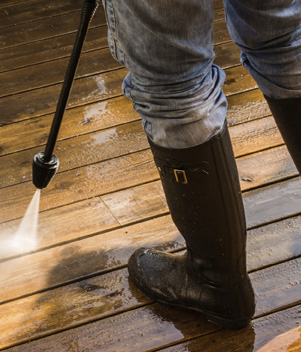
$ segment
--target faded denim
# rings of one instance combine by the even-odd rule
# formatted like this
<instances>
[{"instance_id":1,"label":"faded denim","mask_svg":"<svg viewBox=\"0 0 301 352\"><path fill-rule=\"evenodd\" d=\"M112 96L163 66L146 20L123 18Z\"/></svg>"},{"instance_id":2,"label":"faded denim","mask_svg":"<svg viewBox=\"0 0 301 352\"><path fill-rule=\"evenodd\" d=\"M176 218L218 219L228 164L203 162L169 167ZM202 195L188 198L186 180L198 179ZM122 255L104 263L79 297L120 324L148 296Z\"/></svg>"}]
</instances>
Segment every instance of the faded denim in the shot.
<instances>
[{"instance_id":1,"label":"faded denim","mask_svg":"<svg viewBox=\"0 0 301 352\"><path fill-rule=\"evenodd\" d=\"M158 145L174 148L184 148L200 144L219 132L223 126L226 116L227 102L222 90L225 75L222 69L213 64L214 57L213 42L213 0L103 0L109 29L108 34L109 46L114 58L130 70L123 82L123 93L132 100L134 108L142 118L144 128L148 136ZM300 51L301 35L301 0L224 0L228 28L234 42L240 47L242 63L252 75L263 93L273 98L281 99L301 96L301 55Z\"/></svg>"}]
</instances>

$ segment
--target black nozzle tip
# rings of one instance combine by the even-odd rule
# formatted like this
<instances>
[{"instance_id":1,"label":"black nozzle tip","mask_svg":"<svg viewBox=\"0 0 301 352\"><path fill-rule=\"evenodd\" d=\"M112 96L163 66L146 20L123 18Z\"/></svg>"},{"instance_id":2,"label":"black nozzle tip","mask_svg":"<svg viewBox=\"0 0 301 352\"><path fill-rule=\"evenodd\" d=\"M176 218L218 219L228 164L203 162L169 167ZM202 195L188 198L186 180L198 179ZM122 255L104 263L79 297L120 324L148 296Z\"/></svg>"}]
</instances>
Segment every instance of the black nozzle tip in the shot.
<instances>
[{"instance_id":1,"label":"black nozzle tip","mask_svg":"<svg viewBox=\"0 0 301 352\"><path fill-rule=\"evenodd\" d=\"M36 188L41 189L46 188L57 171L59 164L59 160L54 154L49 161L45 161L44 156L44 152L40 152L34 156L32 167L33 184L34 184Z\"/></svg>"}]
</instances>

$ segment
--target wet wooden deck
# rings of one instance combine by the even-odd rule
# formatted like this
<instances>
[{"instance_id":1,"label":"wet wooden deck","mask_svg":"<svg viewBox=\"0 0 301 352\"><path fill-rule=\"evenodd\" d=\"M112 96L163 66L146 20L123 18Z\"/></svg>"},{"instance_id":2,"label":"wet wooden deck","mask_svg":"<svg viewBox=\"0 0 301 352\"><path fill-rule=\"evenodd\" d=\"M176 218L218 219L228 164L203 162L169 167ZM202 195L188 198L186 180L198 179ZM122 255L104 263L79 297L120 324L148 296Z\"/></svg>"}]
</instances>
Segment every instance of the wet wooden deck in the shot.
<instances>
[{"instance_id":1,"label":"wet wooden deck","mask_svg":"<svg viewBox=\"0 0 301 352\"><path fill-rule=\"evenodd\" d=\"M139 246L149 246L171 251L183 251L184 243L171 221L158 178L139 118L121 92L121 82L127 71L111 58L107 45L106 27L103 9L99 8L91 25L56 148L61 164L58 174L41 194L38 234L38 249L18 255L5 245L8 235L15 232L35 191L31 181L31 165L33 156L44 148L79 21L80 0L1 0L0 7L0 239L1 250L0 271L0 349L25 352L58 351L170 351L251 351L301 351L301 292L300 288L301 250L300 236L301 220L301 180L289 156L264 100L254 81L239 63L239 50L231 41L225 26L224 13L220 0L215 1L215 22L216 62L225 69L227 77L224 89L229 101L228 119L241 181L248 225L248 267L256 294L257 304L256 313L251 325L239 331L226 331L208 323L203 315L159 305L146 298L129 282L126 266L129 255Z\"/></svg>"}]
</instances>

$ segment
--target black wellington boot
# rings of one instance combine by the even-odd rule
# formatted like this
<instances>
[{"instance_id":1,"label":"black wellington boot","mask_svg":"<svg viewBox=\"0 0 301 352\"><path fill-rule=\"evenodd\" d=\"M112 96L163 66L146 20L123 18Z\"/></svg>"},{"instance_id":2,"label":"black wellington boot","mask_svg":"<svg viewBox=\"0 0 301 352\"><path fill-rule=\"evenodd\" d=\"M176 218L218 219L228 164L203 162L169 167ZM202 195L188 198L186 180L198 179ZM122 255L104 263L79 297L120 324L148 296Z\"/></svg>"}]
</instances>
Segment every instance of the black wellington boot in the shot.
<instances>
[{"instance_id":1,"label":"black wellington boot","mask_svg":"<svg viewBox=\"0 0 301 352\"><path fill-rule=\"evenodd\" d=\"M209 320L225 328L242 328L250 322L255 310L254 293L246 269L246 226L237 169L226 124L220 133L201 145L190 148L180 149L173 149L163 148L150 142L155 161L159 172L169 208L174 222L185 239L187 246L187 252L183 255L170 254L150 249L138 249L129 260L129 272L131 278L146 295L160 302L191 309L205 313Z\"/></svg>"},{"instance_id":2,"label":"black wellington boot","mask_svg":"<svg viewBox=\"0 0 301 352\"><path fill-rule=\"evenodd\" d=\"M273 99L265 96L276 123L279 129L290 154L300 174L301 174L301 98L279 99Z\"/></svg>"}]
</instances>

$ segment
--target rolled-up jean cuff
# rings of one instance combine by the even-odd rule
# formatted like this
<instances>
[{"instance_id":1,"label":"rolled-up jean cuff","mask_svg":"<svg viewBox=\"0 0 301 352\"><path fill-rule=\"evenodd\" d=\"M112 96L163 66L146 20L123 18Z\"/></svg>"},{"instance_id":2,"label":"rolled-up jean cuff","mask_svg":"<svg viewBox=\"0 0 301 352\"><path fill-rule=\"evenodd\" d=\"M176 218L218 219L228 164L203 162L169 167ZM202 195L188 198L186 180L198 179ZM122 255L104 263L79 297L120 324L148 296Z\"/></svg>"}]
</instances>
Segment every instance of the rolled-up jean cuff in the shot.
<instances>
[{"instance_id":1,"label":"rolled-up jean cuff","mask_svg":"<svg viewBox=\"0 0 301 352\"><path fill-rule=\"evenodd\" d=\"M203 77L199 83L193 81L188 89L187 82L178 83L172 88L163 85L155 88L151 86L148 88L145 84L141 87L135 83L131 73L126 77L123 84L123 93L132 100L134 108L142 118L144 130L150 139L156 144L164 147L175 148L182 148L191 147L203 143L216 134L222 129L226 118L227 106L227 101L222 89L225 77L224 70L213 64L205 78ZM187 89L183 89L185 85Z\"/></svg>"}]
</instances>

